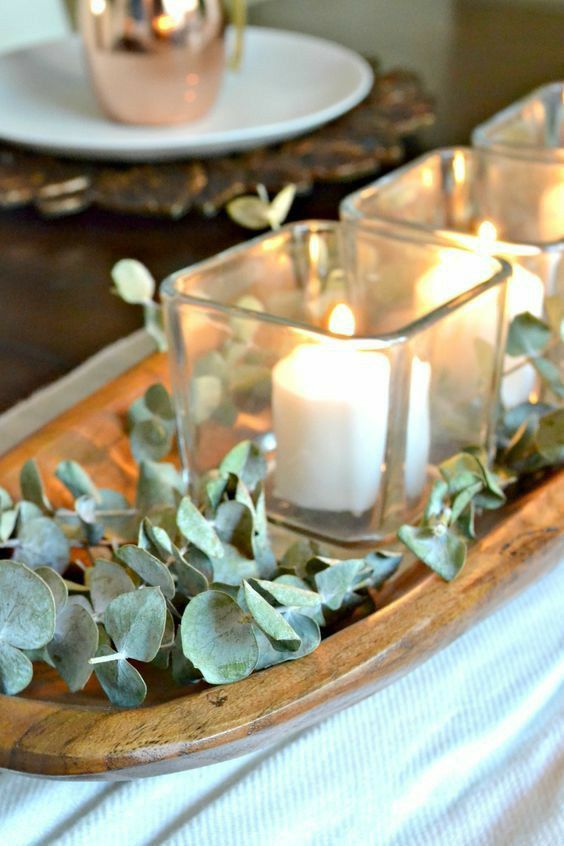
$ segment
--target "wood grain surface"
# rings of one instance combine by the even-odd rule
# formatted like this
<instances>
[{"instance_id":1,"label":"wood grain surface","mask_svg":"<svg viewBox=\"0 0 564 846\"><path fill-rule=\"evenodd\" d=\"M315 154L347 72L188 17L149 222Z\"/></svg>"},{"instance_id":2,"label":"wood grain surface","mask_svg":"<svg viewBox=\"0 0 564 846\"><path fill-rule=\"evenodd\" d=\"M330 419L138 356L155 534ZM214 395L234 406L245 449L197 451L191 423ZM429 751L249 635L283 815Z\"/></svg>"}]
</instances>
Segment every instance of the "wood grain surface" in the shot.
<instances>
[{"instance_id":1,"label":"wood grain surface","mask_svg":"<svg viewBox=\"0 0 564 846\"><path fill-rule=\"evenodd\" d=\"M300 731L394 682L557 564L564 553L564 472L552 474L537 488L499 513L499 521L471 550L467 564L458 579L448 585L413 561L378 595L379 609L325 639L317 651L301 660L276 666L229 686L211 687L204 683L180 689L164 674L150 670L150 696L142 709L120 710L110 706L93 679L80 694L70 694L58 676L47 667L38 666L32 685L18 697L0 696L0 768L50 777L116 779L150 776L202 766L265 747L290 732ZM166 359L156 354L84 401L0 459L0 483L16 493L20 464L33 454L47 477L61 458L73 458L86 464L96 482L132 492L135 476L123 431L124 410L155 379L166 379ZM53 497L64 496L56 481L49 489Z\"/></svg>"}]
</instances>

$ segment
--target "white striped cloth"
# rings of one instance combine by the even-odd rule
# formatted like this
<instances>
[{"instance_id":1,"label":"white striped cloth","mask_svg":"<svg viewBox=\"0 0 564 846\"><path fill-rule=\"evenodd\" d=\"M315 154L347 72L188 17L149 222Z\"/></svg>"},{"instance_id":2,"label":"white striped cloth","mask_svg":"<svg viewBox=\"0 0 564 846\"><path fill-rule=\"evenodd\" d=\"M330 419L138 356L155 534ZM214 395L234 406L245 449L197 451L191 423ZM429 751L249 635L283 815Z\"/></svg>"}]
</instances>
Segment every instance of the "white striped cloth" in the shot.
<instances>
[{"instance_id":1,"label":"white striped cloth","mask_svg":"<svg viewBox=\"0 0 564 846\"><path fill-rule=\"evenodd\" d=\"M10 846L292 846L562 846L564 842L564 706L562 684L564 677L564 622L560 599L564 592L564 564L415 671L387 689L315 727L251 756L176 775L111 784L96 782L59 782L0 773L0 842Z\"/></svg>"}]
</instances>

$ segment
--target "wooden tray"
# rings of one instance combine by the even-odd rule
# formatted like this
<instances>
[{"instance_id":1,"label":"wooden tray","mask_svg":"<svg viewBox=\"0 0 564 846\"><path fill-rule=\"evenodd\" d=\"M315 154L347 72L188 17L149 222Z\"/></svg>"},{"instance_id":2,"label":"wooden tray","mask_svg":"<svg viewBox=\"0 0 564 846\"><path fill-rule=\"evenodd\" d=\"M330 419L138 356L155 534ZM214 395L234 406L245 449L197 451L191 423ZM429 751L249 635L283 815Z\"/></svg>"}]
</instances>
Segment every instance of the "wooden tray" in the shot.
<instances>
[{"instance_id":1,"label":"wooden tray","mask_svg":"<svg viewBox=\"0 0 564 846\"><path fill-rule=\"evenodd\" d=\"M55 672L38 664L33 684L19 697L0 696L0 768L52 777L119 780L161 774L207 765L261 748L290 732L305 728L385 687L441 649L494 609L557 564L564 553L564 472L558 473L517 502L498 513L494 527L473 548L460 578L447 585L417 562L406 569L382 591L380 609L327 638L316 652L301 660L273 667L230 686L213 687L203 684L181 689L157 671L150 683L151 694L143 708L122 711L110 706L93 679L80 694L70 694ZM19 468L28 457L35 456L47 476L64 456L84 462L97 483L132 492L135 476L123 427L125 410L155 379L167 380L166 358L155 354L84 401L0 459L0 483L16 493ZM62 497L64 492L55 481L50 493Z\"/></svg>"}]
</instances>

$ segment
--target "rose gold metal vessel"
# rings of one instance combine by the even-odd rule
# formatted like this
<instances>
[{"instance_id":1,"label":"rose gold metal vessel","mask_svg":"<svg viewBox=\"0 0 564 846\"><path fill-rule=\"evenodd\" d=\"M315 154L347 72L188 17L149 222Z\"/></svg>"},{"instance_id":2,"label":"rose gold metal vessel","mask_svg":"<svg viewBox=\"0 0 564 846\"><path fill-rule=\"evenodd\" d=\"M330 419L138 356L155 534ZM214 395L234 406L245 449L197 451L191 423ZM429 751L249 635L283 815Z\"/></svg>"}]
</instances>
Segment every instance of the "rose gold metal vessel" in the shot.
<instances>
[{"instance_id":1,"label":"rose gold metal vessel","mask_svg":"<svg viewBox=\"0 0 564 846\"><path fill-rule=\"evenodd\" d=\"M79 0L79 25L83 38L89 71L97 97L104 111L115 121L137 124L176 124L200 119L211 107L217 96L225 66L224 32L225 22L221 0Z\"/></svg>"}]
</instances>

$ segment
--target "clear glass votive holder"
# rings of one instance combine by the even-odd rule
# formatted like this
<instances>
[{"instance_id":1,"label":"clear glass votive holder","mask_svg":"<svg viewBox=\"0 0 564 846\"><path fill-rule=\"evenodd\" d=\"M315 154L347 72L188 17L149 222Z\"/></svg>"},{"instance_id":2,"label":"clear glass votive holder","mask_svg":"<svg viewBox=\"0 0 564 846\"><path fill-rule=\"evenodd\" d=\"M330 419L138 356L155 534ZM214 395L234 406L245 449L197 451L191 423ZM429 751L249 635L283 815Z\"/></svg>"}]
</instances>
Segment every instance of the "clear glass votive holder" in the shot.
<instances>
[{"instance_id":1,"label":"clear glass votive holder","mask_svg":"<svg viewBox=\"0 0 564 846\"><path fill-rule=\"evenodd\" d=\"M204 477L238 441L249 439L259 446L267 461L267 508L270 519L301 532L345 546L377 541L419 512L437 463L470 444L488 448L492 434L505 331L504 306L509 265L491 257L444 245L401 226L307 221L245 243L166 278L162 285L182 458L192 490L198 490ZM433 295L433 268L441 261L454 261L466 288L438 306Z\"/></svg>"},{"instance_id":2,"label":"clear glass votive holder","mask_svg":"<svg viewBox=\"0 0 564 846\"><path fill-rule=\"evenodd\" d=\"M538 231L537 223L530 223L531 238L527 240L516 240L517 230L523 232L535 216L535 206L519 206L511 200L515 179L508 173L504 156L487 151L458 147L437 150L422 156L345 198L341 205L341 218L351 220L362 219L404 223L414 230L450 244L455 243L482 254L500 255L511 262L513 274L509 286L507 306L509 321L517 314L527 311L538 317L543 317L545 296L556 294L564 295L564 242L537 243L532 236ZM501 401L507 408L538 396L539 384L535 369L523 360L507 357L504 363L504 377L501 384ZM436 294L439 303L461 290L464 284L454 269L441 260L436 271L442 276L442 287L437 281ZM519 178L526 184L529 165L519 159Z\"/></svg>"},{"instance_id":3,"label":"clear glass votive holder","mask_svg":"<svg viewBox=\"0 0 564 846\"><path fill-rule=\"evenodd\" d=\"M487 200L491 208L483 212L504 221L505 236L512 240L547 244L564 239L564 82L555 82L543 86L493 116L475 129L472 134L472 146L488 154L484 160L485 179L488 185Z\"/></svg>"}]
</instances>

